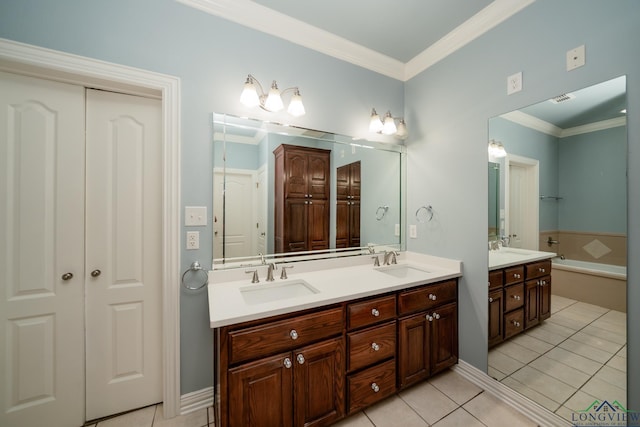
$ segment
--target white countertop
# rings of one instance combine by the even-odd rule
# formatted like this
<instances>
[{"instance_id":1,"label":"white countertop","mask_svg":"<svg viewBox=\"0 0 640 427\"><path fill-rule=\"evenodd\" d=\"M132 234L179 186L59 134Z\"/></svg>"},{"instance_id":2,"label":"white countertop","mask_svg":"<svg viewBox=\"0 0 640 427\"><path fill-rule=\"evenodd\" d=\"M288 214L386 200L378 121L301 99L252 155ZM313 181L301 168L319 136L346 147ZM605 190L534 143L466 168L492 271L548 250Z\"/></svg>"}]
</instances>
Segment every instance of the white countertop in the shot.
<instances>
[{"instance_id":1,"label":"white countertop","mask_svg":"<svg viewBox=\"0 0 640 427\"><path fill-rule=\"evenodd\" d=\"M554 257L558 254L551 252L537 251L506 247L504 247L497 250L489 250L489 271L493 270L526 263L549 259Z\"/></svg>"},{"instance_id":2,"label":"white countertop","mask_svg":"<svg viewBox=\"0 0 640 427\"><path fill-rule=\"evenodd\" d=\"M210 327L215 328L326 305L398 290L414 286L462 276L462 263L458 261L409 252L401 252L398 258L398 264L413 267L403 278L378 271L398 266L373 267L372 255L313 261L305 261L293 263L294 268L287 270L288 280L284 281L280 279L280 268L274 272L275 281L269 282L265 281L267 266L258 267L260 280L259 284L251 284L251 274L246 274L245 269L217 270L209 272L208 298L209 304ZM290 282L303 280L319 292L312 294L287 298L269 302L247 303L240 289L257 286L276 286L280 283ZM383 257L379 253L380 263Z\"/></svg>"}]
</instances>

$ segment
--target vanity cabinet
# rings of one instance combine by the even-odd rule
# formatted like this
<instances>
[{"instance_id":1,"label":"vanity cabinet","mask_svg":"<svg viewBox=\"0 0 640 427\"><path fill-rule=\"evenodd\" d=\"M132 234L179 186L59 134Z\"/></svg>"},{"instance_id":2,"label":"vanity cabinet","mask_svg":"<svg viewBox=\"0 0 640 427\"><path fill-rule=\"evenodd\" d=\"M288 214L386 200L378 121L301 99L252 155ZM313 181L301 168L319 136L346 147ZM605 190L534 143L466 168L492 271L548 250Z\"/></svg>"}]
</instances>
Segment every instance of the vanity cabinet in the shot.
<instances>
[{"instance_id":1,"label":"vanity cabinet","mask_svg":"<svg viewBox=\"0 0 640 427\"><path fill-rule=\"evenodd\" d=\"M449 281L432 285L400 293L398 300L399 311L398 330L398 386L402 388L424 379L441 371L455 364L458 360L457 285L457 281Z\"/></svg>"},{"instance_id":2,"label":"vanity cabinet","mask_svg":"<svg viewBox=\"0 0 640 427\"><path fill-rule=\"evenodd\" d=\"M216 329L216 372L220 403L216 407L216 424L222 427L299 426L328 426L393 394L403 388L426 378L458 362L457 279L375 296L223 327Z\"/></svg>"},{"instance_id":3,"label":"vanity cabinet","mask_svg":"<svg viewBox=\"0 0 640 427\"><path fill-rule=\"evenodd\" d=\"M336 173L336 248L360 247L360 243L361 181L361 162L360 161L338 167Z\"/></svg>"},{"instance_id":4,"label":"vanity cabinet","mask_svg":"<svg viewBox=\"0 0 640 427\"><path fill-rule=\"evenodd\" d=\"M329 226L330 218L329 199L330 177L330 150L302 147L282 144L274 150L275 160L274 218L275 252L280 253L295 251L329 249Z\"/></svg>"},{"instance_id":5,"label":"vanity cabinet","mask_svg":"<svg viewBox=\"0 0 640 427\"><path fill-rule=\"evenodd\" d=\"M507 267L507 268L489 271L489 329L488 345L491 347L520 333L527 329L535 326L550 316L551 284L551 260L544 260L535 262Z\"/></svg>"}]
</instances>

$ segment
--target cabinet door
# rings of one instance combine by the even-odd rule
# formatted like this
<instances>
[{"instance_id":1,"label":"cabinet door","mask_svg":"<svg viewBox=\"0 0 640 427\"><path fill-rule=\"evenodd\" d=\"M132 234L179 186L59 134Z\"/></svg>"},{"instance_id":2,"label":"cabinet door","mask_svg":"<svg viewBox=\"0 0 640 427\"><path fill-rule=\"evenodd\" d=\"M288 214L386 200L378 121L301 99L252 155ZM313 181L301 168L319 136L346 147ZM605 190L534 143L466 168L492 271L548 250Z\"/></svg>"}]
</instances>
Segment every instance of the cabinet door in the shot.
<instances>
[{"instance_id":1,"label":"cabinet door","mask_svg":"<svg viewBox=\"0 0 640 427\"><path fill-rule=\"evenodd\" d=\"M284 244L282 250L283 252L302 251L308 250L307 246L308 226L307 228L308 212L308 201L304 199L287 199L285 202L285 233L283 241Z\"/></svg>"},{"instance_id":2,"label":"cabinet door","mask_svg":"<svg viewBox=\"0 0 640 427\"><path fill-rule=\"evenodd\" d=\"M457 303L453 303L437 308L433 313L431 345L431 373L432 375L445 369L457 363L458 359L458 330L457 307Z\"/></svg>"},{"instance_id":3,"label":"cabinet door","mask_svg":"<svg viewBox=\"0 0 640 427\"><path fill-rule=\"evenodd\" d=\"M314 199L308 203L308 225L308 246L307 250L320 250L329 248L329 222L330 218L329 211L329 202L326 200L322 200ZM290 218L295 222L296 218Z\"/></svg>"},{"instance_id":4,"label":"cabinet door","mask_svg":"<svg viewBox=\"0 0 640 427\"><path fill-rule=\"evenodd\" d=\"M308 170L307 172L308 196L313 199L329 199L330 170L329 157L328 153L308 153Z\"/></svg>"},{"instance_id":5,"label":"cabinet door","mask_svg":"<svg viewBox=\"0 0 640 427\"><path fill-rule=\"evenodd\" d=\"M229 370L228 378L229 400L228 410L229 427L278 427L292 426L292 382L291 353L284 353L243 365Z\"/></svg>"},{"instance_id":6,"label":"cabinet door","mask_svg":"<svg viewBox=\"0 0 640 427\"><path fill-rule=\"evenodd\" d=\"M349 237L349 247L360 247L360 200L352 200L350 205L349 214L349 226L350 230Z\"/></svg>"},{"instance_id":7,"label":"cabinet door","mask_svg":"<svg viewBox=\"0 0 640 427\"><path fill-rule=\"evenodd\" d=\"M499 290L493 291L489 294L489 332L488 343L490 347L503 341L503 293L502 289L497 289Z\"/></svg>"},{"instance_id":8,"label":"cabinet door","mask_svg":"<svg viewBox=\"0 0 640 427\"><path fill-rule=\"evenodd\" d=\"M429 360L430 348L429 344L430 340L430 325L427 319L427 313L421 313L398 321L398 385L402 388L419 381L429 376L430 371Z\"/></svg>"},{"instance_id":9,"label":"cabinet door","mask_svg":"<svg viewBox=\"0 0 640 427\"><path fill-rule=\"evenodd\" d=\"M539 278L540 282L539 295L540 300L539 307L540 321L547 319L551 316L551 276L546 276Z\"/></svg>"},{"instance_id":10,"label":"cabinet door","mask_svg":"<svg viewBox=\"0 0 640 427\"><path fill-rule=\"evenodd\" d=\"M309 346L294 352L294 426L328 426L342 417L345 410L345 383L344 346L342 337Z\"/></svg>"},{"instance_id":11,"label":"cabinet door","mask_svg":"<svg viewBox=\"0 0 640 427\"><path fill-rule=\"evenodd\" d=\"M350 210L350 202L346 200L337 200L336 205L336 248L345 248L349 247L349 232Z\"/></svg>"},{"instance_id":12,"label":"cabinet door","mask_svg":"<svg viewBox=\"0 0 640 427\"><path fill-rule=\"evenodd\" d=\"M285 187L284 198L299 198L303 199L308 197L307 173L308 165L308 157L306 153L296 150L285 150L284 169L285 178L284 183Z\"/></svg>"},{"instance_id":13,"label":"cabinet door","mask_svg":"<svg viewBox=\"0 0 640 427\"><path fill-rule=\"evenodd\" d=\"M539 311L539 287L540 280L533 280L526 283L525 294L525 323L524 327L527 329L538 324L540 320Z\"/></svg>"}]
</instances>

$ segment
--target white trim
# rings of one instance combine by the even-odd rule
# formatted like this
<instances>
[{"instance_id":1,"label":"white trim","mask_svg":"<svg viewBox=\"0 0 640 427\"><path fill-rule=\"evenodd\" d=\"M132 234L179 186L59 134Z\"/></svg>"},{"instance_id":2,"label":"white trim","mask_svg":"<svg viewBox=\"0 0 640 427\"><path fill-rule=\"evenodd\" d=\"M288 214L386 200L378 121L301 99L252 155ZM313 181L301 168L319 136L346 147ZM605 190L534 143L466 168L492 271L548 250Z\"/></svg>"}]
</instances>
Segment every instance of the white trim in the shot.
<instances>
[{"instance_id":1,"label":"white trim","mask_svg":"<svg viewBox=\"0 0 640 427\"><path fill-rule=\"evenodd\" d=\"M515 2L511 0L495 0L482 10L405 64L403 62L276 11L251 1L227 0L175 0L185 5L277 37L348 62L401 81L406 81L415 76L475 39L529 5L536 0L522 0Z\"/></svg>"},{"instance_id":2,"label":"white trim","mask_svg":"<svg viewBox=\"0 0 640 427\"><path fill-rule=\"evenodd\" d=\"M526 245L522 249L539 250L539 160L511 154L508 154L505 158L505 229L505 234L509 236L512 234L510 222L510 167L512 164L524 167L526 170L525 194L529 195L525 201L526 207L522 210L526 213L526 217L523 222L530 225L527 229L519 231L524 237L523 241Z\"/></svg>"},{"instance_id":3,"label":"white trim","mask_svg":"<svg viewBox=\"0 0 640 427\"><path fill-rule=\"evenodd\" d=\"M622 126L626 126L626 117L619 117L616 118L605 120L571 128L564 129L559 137L561 138L578 135Z\"/></svg>"},{"instance_id":4,"label":"white trim","mask_svg":"<svg viewBox=\"0 0 640 427\"><path fill-rule=\"evenodd\" d=\"M163 405L165 418L171 418L177 415L180 403L180 324L179 320L180 274L180 118L180 82L179 78L75 55L0 38L0 69L93 87L115 89L123 92L149 96L161 96L162 108L163 180L162 184L163 200L162 212L163 234L162 248L163 352Z\"/></svg>"},{"instance_id":5,"label":"white trim","mask_svg":"<svg viewBox=\"0 0 640 427\"><path fill-rule=\"evenodd\" d=\"M523 112L518 110L503 114L500 117L529 128L558 138L562 138L623 126L627 123L626 117L620 117L591 123L584 125L563 129L552 124Z\"/></svg>"},{"instance_id":6,"label":"white trim","mask_svg":"<svg viewBox=\"0 0 640 427\"><path fill-rule=\"evenodd\" d=\"M180 399L180 415L184 415L205 408L207 408L213 405L214 397L214 390L212 386L182 395Z\"/></svg>"},{"instance_id":7,"label":"white trim","mask_svg":"<svg viewBox=\"0 0 640 427\"><path fill-rule=\"evenodd\" d=\"M568 421L522 395L516 392L502 383L496 380L477 368L466 362L459 360L458 365L454 366L452 370L513 408L541 426L550 427L561 427L573 425Z\"/></svg>"}]
</instances>

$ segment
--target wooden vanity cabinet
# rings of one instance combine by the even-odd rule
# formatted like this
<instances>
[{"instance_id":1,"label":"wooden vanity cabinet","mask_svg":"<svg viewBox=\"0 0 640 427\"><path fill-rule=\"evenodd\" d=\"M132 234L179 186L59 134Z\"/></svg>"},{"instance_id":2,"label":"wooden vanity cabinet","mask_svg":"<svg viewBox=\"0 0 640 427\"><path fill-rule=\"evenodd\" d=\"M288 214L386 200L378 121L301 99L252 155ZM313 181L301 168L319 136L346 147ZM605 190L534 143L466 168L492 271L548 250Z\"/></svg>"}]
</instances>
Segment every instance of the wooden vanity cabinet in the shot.
<instances>
[{"instance_id":1,"label":"wooden vanity cabinet","mask_svg":"<svg viewBox=\"0 0 640 427\"><path fill-rule=\"evenodd\" d=\"M297 251L329 249L329 234L330 212L329 199L330 177L330 150L302 147L282 144L274 150L275 160L274 216L275 253L282 253Z\"/></svg>"}]
</instances>

